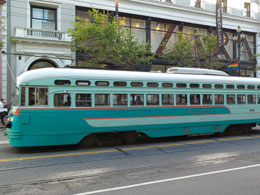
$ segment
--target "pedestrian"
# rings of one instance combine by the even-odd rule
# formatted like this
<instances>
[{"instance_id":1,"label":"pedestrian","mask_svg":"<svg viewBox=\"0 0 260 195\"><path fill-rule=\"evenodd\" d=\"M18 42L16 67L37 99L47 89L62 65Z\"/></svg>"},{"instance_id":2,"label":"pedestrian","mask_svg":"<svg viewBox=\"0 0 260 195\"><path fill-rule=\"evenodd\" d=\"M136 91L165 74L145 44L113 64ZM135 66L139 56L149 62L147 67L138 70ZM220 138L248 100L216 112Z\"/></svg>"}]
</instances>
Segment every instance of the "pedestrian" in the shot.
<instances>
[{"instance_id":1,"label":"pedestrian","mask_svg":"<svg viewBox=\"0 0 260 195\"><path fill-rule=\"evenodd\" d=\"M4 100L2 97L0 100L0 117L2 125L5 126L4 116L5 116L4 101Z\"/></svg>"}]
</instances>

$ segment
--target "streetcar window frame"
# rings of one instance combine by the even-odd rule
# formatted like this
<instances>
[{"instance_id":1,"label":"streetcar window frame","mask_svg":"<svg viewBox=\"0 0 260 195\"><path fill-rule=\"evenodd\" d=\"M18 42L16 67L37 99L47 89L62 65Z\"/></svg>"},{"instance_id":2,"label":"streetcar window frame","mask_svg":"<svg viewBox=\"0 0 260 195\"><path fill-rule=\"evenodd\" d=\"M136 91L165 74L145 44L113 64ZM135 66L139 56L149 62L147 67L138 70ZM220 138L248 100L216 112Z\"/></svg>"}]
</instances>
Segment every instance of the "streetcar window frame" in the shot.
<instances>
[{"instance_id":1,"label":"streetcar window frame","mask_svg":"<svg viewBox=\"0 0 260 195\"><path fill-rule=\"evenodd\" d=\"M53 100L54 107L71 107L71 94L69 93L55 93L53 97L54 101Z\"/></svg>"},{"instance_id":2,"label":"streetcar window frame","mask_svg":"<svg viewBox=\"0 0 260 195\"><path fill-rule=\"evenodd\" d=\"M212 105L213 103L213 95L211 94L202 94L202 104L205 105Z\"/></svg>"},{"instance_id":3,"label":"streetcar window frame","mask_svg":"<svg viewBox=\"0 0 260 195\"><path fill-rule=\"evenodd\" d=\"M29 87L28 88L28 106L46 107L47 107L49 103L48 99L49 97L49 91L48 87L35 87L31 86Z\"/></svg>"},{"instance_id":4,"label":"streetcar window frame","mask_svg":"<svg viewBox=\"0 0 260 195\"><path fill-rule=\"evenodd\" d=\"M123 81L115 81L113 84L113 86L118 87L126 87L127 86L127 82Z\"/></svg>"},{"instance_id":5,"label":"streetcar window frame","mask_svg":"<svg viewBox=\"0 0 260 195\"><path fill-rule=\"evenodd\" d=\"M77 86L90 86L91 85L91 81L87 80L77 80L76 83Z\"/></svg>"},{"instance_id":6,"label":"streetcar window frame","mask_svg":"<svg viewBox=\"0 0 260 195\"><path fill-rule=\"evenodd\" d=\"M237 96L237 104L246 104L247 103L246 99L246 95L244 94L239 94L235 95Z\"/></svg>"},{"instance_id":7,"label":"streetcar window frame","mask_svg":"<svg viewBox=\"0 0 260 195\"><path fill-rule=\"evenodd\" d=\"M146 94L146 105L149 106L159 106L160 102L160 99L159 94Z\"/></svg>"},{"instance_id":8,"label":"streetcar window frame","mask_svg":"<svg viewBox=\"0 0 260 195\"><path fill-rule=\"evenodd\" d=\"M143 85L143 82L131 82L130 86L131 84L131 87L143 87L144 83Z\"/></svg>"},{"instance_id":9,"label":"streetcar window frame","mask_svg":"<svg viewBox=\"0 0 260 195\"><path fill-rule=\"evenodd\" d=\"M224 87L224 85L222 84L215 84L214 87L216 89L223 89Z\"/></svg>"},{"instance_id":10,"label":"streetcar window frame","mask_svg":"<svg viewBox=\"0 0 260 195\"><path fill-rule=\"evenodd\" d=\"M202 87L208 89L212 88L212 85L210 84L203 84Z\"/></svg>"},{"instance_id":11,"label":"streetcar window frame","mask_svg":"<svg viewBox=\"0 0 260 195\"><path fill-rule=\"evenodd\" d=\"M224 105L225 101L224 95L222 94L214 94L214 104L217 105Z\"/></svg>"},{"instance_id":12,"label":"streetcar window frame","mask_svg":"<svg viewBox=\"0 0 260 195\"><path fill-rule=\"evenodd\" d=\"M95 107L110 107L110 93L96 93L95 96Z\"/></svg>"},{"instance_id":13,"label":"streetcar window frame","mask_svg":"<svg viewBox=\"0 0 260 195\"><path fill-rule=\"evenodd\" d=\"M190 84L190 88L200 88L200 85L195 83L191 83L193 84Z\"/></svg>"},{"instance_id":14,"label":"streetcar window frame","mask_svg":"<svg viewBox=\"0 0 260 195\"><path fill-rule=\"evenodd\" d=\"M174 94L161 94L161 102L162 106L173 106L174 104Z\"/></svg>"},{"instance_id":15,"label":"streetcar window frame","mask_svg":"<svg viewBox=\"0 0 260 195\"><path fill-rule=\"evenodd\" d=\"M187 96L188 98L187 94L176 94L176 105L187 105L188 101L186 100L188 100Z\"/></svg>"},{"instance_id":16,"label":"streetcar window frame","mask_svg":"<svg viewBox=\"0 0 260 195\"><path fill-rule=\"evenodd\" d=\"M92 107L92 94L90 93L77 93L76 95L76 99L75 103L76 107Z\"/></svg>"},{"instance_id":17,"label":"streetcar window frame","mask_svg":"<svg viewBox=\"0 0 260 195\"><path fill-rule=\"evenodd\" d=\"M143 107L144 105L145 100L144 99L144 94L136 93L131 93L130 96L130 106L139 106Z\"/></svg>"},{"instance_id":18,"label":"streetcar window frame","mask_svg":"<svg viewBox=\"0 0 260 195\"><path fill-rule=\"evenodd\" d=\"M113 107L127 107L128 105L128 94L116 93L114 94L113 95Z\"/></svg>"},{"instance_id":19,"label":"streetcar window frame","mask_svg":"<svg viewBox=\"0 0 260 195\"><path fill-rule=\"evenodd\" d=\"M187 84L185 83L177 83L176 86L178 88L187 88Z\"/></svg>"},{"instance_id":20,"label":"streetcar window frame","mask_svg":"<svg viewBox=\"0 0 260 195\"><path fill-rule=\"evenodd\" d=\"M249 85L248 84L247 89L255 89L255 86L253 85Z\"/></svg>"},{"instance_id":21,"label":"streetcar window frame","mask_svg":"<svg viewBox=\"0 0 260 195\"><path fill-rule=\"evenodd\" d=\"M201 104L201 100L200 99L201 95L199 94L190 94L190 105L200 105Z\"/></svg>"},{"instance_id":22,"label":"streetcar window frame","mask_svg":"<svg viewBox=\"0 0 260 195\"><path fill-rule=\"evenodd\" d=\"M21 91L20 95L21 93L20 98L20 106L26 106L26 87L21 87Z\"/></svg>"},{"instance_id":23,"label":"streetcar window frame","mask_svg":"<svg viewBox=\"0 0 260 195\"><path fill-rule=\"evenodd\" d=\"M234 94L227 94L226 97L226 103L230 105L235 105L236 103L236 95Z\"/></svg>"},{"instance_id":24,"label":"streetcar window frame","mask_svg":"<svg viewBox=\"0 0 260 195\"><path fill-rule=\"evenodd\" d=\"M95 86L102 87L110 86L109 85L109 81L96 81L95 84Z\"/></svg>"},{"instance_id":25,"label":"streetcar window frame","mask_svg":"<svg viewBox=\"0 0 260 195\"><path fill-rule=\"evenodd\" d=\"M152 87L157 88L159 85L159 83L155 82L147 82L147 87Z\"/></svg>"},{"instance_id":26,"label":"streetcar window frame","mask_svg":"<svg viewBox=\"0 0 260 195\"><path fill-rule=\"evenodd\" d=\"M69 80L55 80L54 83L56 85L64 85L68 86L71 85L71 81Z\"/></svg>"},{"instance_id":27,"label":"streetcar window frame","mask_svg":"<svg viewBox=\"0 0 260 195\"><path fill-rule=\"evenodd\" d=\"M171 83L162 83L162 87L165 88L173 88L173 84Z\"/></svg>"},{"instance_id":28,"label":"streetcar window frame","mask_svg":"<svg viewBox=\"0 0 260 195\"><path fill-rule=\"evenodd\" d=\"M256 104L256 95L254 94L248 94L247 97L247 104Z\"/></svg>"}]
</instances>

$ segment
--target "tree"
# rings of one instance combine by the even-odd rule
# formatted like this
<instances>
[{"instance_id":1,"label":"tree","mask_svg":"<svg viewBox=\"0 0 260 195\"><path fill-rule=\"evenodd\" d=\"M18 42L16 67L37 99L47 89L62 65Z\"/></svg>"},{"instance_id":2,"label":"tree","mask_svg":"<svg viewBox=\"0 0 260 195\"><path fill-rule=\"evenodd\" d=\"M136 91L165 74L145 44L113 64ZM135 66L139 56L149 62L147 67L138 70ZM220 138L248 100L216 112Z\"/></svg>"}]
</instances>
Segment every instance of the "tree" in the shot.
<instances>
[{"instance_id":1,"label":"tree","mask_svg":"<svg viewBox=\"0 0 260 195\"><path fill-rule=\"evenodd\" d=\"M118 24L116 18L111 16L107 11L100 12L94 8L93 10L89 11L89 18L91 19L86 19L78 17L76 22L74 22L73 27L69 31L72 38L72 47L75 51L79 51L84 52L87 56L87 63L111 64L122 67L124 69L128 69L135 70L138 66L143 65L149 65L154 57L153 55L147 55L150 51L150 47L148 43L144 42L139 42L131 33L129 29L124 28Z\"/></svg>"},{"instance_id":2,"label":"tree","mask_svg":"<svg viewBox=\"0 0 260 195\"><path fill-rule=\"evenodd\" d=\"M165 51L164 56L168 61L168 62L177 66L191 67L206 68L217 68L223 66L223 62L222 64L217 57L216 53L217 43L217 37L211 34L209 34L202 36L201 34L197 33L196 32L193 36L191 35L187 35L182 32L178 32L178 42L174 44L174 45L170 47L166 47Z\"/></svg>"}]
</instances>

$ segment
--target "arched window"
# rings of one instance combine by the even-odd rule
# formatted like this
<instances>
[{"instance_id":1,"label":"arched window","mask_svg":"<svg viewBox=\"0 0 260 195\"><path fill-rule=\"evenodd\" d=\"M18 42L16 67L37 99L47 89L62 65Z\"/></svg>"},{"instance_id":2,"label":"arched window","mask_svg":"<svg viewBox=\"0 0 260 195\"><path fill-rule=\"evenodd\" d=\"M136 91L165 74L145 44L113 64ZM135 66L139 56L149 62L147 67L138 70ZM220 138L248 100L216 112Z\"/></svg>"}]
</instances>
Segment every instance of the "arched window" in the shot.
<instances>
[{"instance_id":1,"label":"arched window","mask_svg":"<svg viewBox=\"0 0 260 195\"><path fill-rule=\"evenodd\" d=\"M47 60L38 60L34 62L29 66L28 70L32 70L37 69L51 67L56 67L56 65L51 62Z\"/></svg>"}]
</instances>

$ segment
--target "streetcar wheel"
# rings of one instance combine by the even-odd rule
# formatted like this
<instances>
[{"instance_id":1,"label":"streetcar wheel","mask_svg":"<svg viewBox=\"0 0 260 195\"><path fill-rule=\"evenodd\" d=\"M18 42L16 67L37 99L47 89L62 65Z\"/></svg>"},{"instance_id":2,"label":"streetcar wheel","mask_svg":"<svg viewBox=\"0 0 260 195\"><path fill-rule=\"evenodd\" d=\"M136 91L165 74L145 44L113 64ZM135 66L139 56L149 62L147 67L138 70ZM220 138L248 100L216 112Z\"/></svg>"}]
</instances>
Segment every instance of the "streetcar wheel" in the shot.
<instances>
[{"instance_id":1,"label":"streetcar wheel","mask_svg":"<svg viewBox=\"0 0 260 195\"><path fill-rule=\"evenodd\" d=\"M123 133L123 134L122 138L124 143L127 144L133 144L137 141L138 137L138 136L137 132L133 131L129 132L127 132Z\"/></svg>"},{"instance_id":2,"label":"streetcar wheel","mask_svg":"<svg viewBox=\"0 0 260 195\"><path fill-rule=\"evenodd\" d=\"M90 135L89 135L82 139L80 143L80 146L83 147L87 148L90 147L94 146L97 142L97 136L94 134Z\"/></svg>"}]
</instances>

